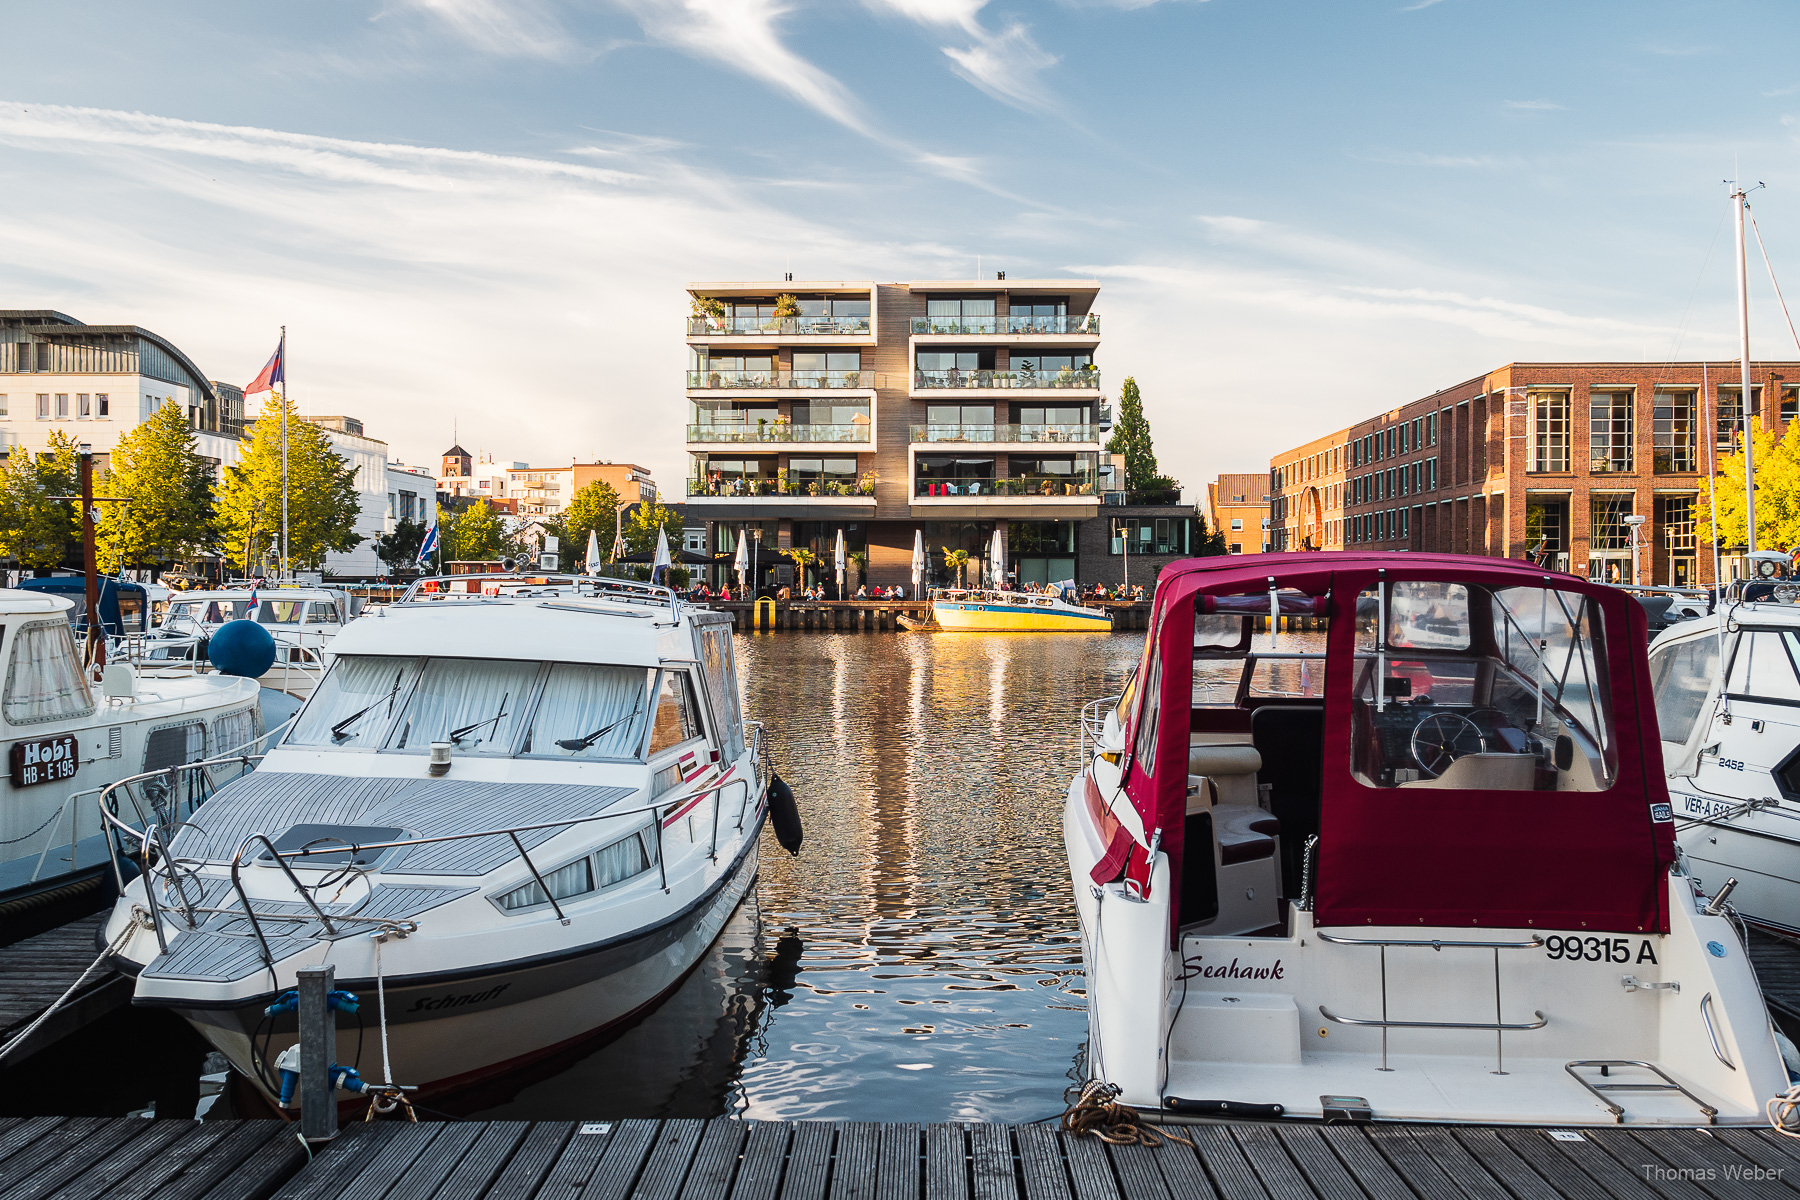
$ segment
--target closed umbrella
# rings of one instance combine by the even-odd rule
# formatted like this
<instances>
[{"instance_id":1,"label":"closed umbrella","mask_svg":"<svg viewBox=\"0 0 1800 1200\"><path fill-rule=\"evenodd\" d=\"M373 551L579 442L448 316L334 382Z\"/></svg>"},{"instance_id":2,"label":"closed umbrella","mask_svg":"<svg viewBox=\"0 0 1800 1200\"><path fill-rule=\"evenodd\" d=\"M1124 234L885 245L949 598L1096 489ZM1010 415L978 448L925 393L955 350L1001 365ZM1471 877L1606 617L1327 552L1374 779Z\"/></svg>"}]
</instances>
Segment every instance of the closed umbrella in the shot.
<instances>
[{"instance_id":1,"label":"closed umbrella","mask_svg":"<svg viewBox=\"0 0 1800 1200\"><path fill-rule=\"evenodd\" d=\"M989 555L992 585L999 590L1006 590L1005 540L1001 531L996 528L991 540Z\"/></svg>"},{"instance_id":2,"label":"closed umbrella","mask_svg":"<svg viewBox=\"0 0 1800 1200\"><path fill-rule=\"evenodd\" d=\"M750 569L747 544L747 540L740 531L737 544L734 568L738 578L740 592L747 590L747 576Z\"/></svg>"},{"instance_id":3,"label":"closed umbrella","mask_svg":"<svg viewBox=\"0 0 1800 1200\"><path fill-rule=\"evenodd\" d=\"M843 531L841 527L837 531L835 550L835 563L836 577L840 602L843 598L846 566L846 546Z\"/></svg>"},{"instance_id":4,"label":"closed umbrella","mask_svg":"<svg viewBox=\"0 0 1800 1200\"><path fill-rule=\"evenodd\" d=\"M914 595L923 597L923 580L926 569L926 561L923 540L922 529L916 529L912 560L912 578L914 585Z\"/></svg>"},{"instance_id":5,"label":"closed umbrella","mask_svg":"<svg viewBox=\"0 0 1800 1200\"><path fill-rule=\"evenodd\" d=\"M666 578L671 562L666 530L659 528L655 555L651 573L653 582L662 583Z\"/></svg>"},{"instance_id":6,"label":"closed umbrella","mask_svg":"<svg viewBox=\"0 0 1800 1200\"><path fill-rule=\"evenodd\" d=\"M590 528L585 558L585 572L589 575L597 575L602 562L597 537L597 532Z\"/></svg>"}]
</instances>

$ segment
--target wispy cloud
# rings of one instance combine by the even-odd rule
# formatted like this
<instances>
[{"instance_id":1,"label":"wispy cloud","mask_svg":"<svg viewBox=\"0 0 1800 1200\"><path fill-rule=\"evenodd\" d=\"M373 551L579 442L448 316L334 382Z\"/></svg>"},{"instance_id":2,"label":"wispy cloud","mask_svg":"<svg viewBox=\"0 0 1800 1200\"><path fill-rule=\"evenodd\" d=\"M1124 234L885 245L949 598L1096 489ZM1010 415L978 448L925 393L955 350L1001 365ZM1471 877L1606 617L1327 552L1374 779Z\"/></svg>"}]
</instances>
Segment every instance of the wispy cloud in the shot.
<instances>
[{"instance_id":1,"label":"wispy cloud","mask_svg":"<svg viewBox=\"0 0 1800 1200\"><path fill-rule=\"evenodd\" d=\"M473 47L485 52L514 57L569 58L581 53L578 43L540 0L400 0L407 7L438 19L450 32Z\"/></svg>"},{"instance_id":2,"label":"wispy cloud","mask_svg":"<svg viewBox=\"0 0 1800 1200\"><path fill-rule=\"evenodd\" d=\"M1399 11L1406 12L1418 11L1427 8L1431 7L1443 1L1441 0L1416 0L1416 2L1402 7Z\"/></svg>"},{"instance_id":3,"label":"wispy cloud","mask_svg":"<svg viewBox=\"0 0 1800 1200\"><path fill-rule=\"evenodd\" d=\"M1495 169L1519 165L1517 159L1485 155L1436 154L1423 152L1379 149L1352 154L1351 157L1363 161L1399 166L1436 167L1467 169Z\"/></svg>"},{"instance_id":4,"label":"wispy cloud","mask_svg":"<svg viewBox=\"0 0 1800 1200\"><path fill-rule=\"evenodd\" d=\"M1779 88L1764 91L1760 93L1766 98L1774 98L1792 95L1800 92L1800 84L1794 84Z\"/></svg>"},{"instance_id":5,"label":"wispy cloud","mask_svg":"<svg viewBox=\"0 0 1800 1200\"><path fill-rule=\"evenodd\" d=\"M987 0L864 0L872 9L894 12L928 28L959 31L971 41L968 46L941 46L957 74L996 100L1024 110L1041 110L1054 107L1053 99L1039 75L1057 63L1059 58L1040 47L1025 24L1015 21L998 30L989 30L978 20Z\"/></svg>"},{"instance_id":6,"label":"wispy cloud","mask_svg":"<svg viewBox=\"0 0 1800 1200\"><path fill-rule=\"evenodd\" d=\"M1504 102L1504 107L1517 110L1542 111L1563 110L1565 106L1551 101L1538 99L1539 100L1508 100Z\"/></svg>"}]
</instances>

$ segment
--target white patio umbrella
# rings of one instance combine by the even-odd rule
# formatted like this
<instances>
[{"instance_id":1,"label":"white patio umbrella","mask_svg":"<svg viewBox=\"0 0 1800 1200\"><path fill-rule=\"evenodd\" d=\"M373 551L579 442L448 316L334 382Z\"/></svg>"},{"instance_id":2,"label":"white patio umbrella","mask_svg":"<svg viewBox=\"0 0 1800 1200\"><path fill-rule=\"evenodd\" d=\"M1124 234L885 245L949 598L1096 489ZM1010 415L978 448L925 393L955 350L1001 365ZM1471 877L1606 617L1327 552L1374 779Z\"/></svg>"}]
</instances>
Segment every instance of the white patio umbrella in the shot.
<instances>
[{"instance_id":1,"label":"white patio umbrella","mask_svg":"<svg viewBox=\"0 0 1800 1200\"><path fill-rule=\"evenodd\" d=\"M740 592L747 590L747 578L750 568L747 544L747 540L740 529L737 544L736 554L734 562L734 569L737 574Z\"/></svg>"},{"instance_id":2,"label":"white patio umbrella","mask_svg":"<svg viewBox=\"0 0 1800 1200\"><path fill-rule=\"evenodd\" d=\"M651 575L652 581L661 583L666 579L668 570L672 563L668 542L665 529L659 528L656 549L653 561Z\"/></svg>"},{"instance_id":3,"label":"white patio umbrella","mask_svg":"<svg viewBox=\"0 0 1800 1200\"><path fill-rule=\"evenodd\" d=\"M843 600L846 568L846 545L843 531L841 527L837 530L835 549L835 566L839 600Z\"/></svg>"},{"instance_id":4,"label":"white patio umbrella","mask_svg":"<svg viewBox=\"0 0 1800 1200\"><path fill-rule=\"evenodd\" d=\"M586 573L590 575L597 575L602 562L597 537L597 531L590 529L586 551L584 568Z\"/></svg>"},{"instance_id":5,"label":"white patio umbrella","mask_svg":"<svg viewBox=\"0 0 1800 1200\"><path fill-rule=\"evenodd\" d=\"M914 585L914 596L923 596L923 580L926 570L926 560L923 540L922 529L916 529L912 560L912 578Z\"/></svg>"},{"instance_id":6,"label":"white patio umbrella","mask_svg":"<svg viewBox=\"0 0 1800 1200\"><path fill-rule=\"evenodd\" d=\"M992 535L989 549L990 581L991 585L998 590L1006 590L1005 540L1001 531L997 528Z\"/></svg>"}]
</instances>

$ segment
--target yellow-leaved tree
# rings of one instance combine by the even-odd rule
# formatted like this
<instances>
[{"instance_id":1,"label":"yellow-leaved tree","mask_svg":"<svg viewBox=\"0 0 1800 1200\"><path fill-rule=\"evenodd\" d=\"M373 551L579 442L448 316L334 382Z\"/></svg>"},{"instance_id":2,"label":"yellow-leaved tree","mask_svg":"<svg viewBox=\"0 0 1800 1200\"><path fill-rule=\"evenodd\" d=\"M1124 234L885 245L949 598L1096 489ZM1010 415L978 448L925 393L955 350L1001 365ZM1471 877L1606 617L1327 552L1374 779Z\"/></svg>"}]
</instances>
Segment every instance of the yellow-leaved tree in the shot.
<instances>
[{"instance_id":1,"label":"yellow-leaved tree","mask_svg":"<svg viewBox=\"0 0 1800 1200\"><path fill-rule=\"evenodd\" d=\"M1800 421L1788 423L1785 435L1778 438L1773 431L1758 429L1754 433L1755 491L1758 546L1762 548L1789 548L1800 545ZM1703 546L1710 540L1712 516L1716 505L1720 543L1727 546L1745 544L1747 536L1744 457L1741 449L1717 458L1715 477L1701 482L1701 492L1695 507L1696 531Z\"/></svg>"}]
</instances>

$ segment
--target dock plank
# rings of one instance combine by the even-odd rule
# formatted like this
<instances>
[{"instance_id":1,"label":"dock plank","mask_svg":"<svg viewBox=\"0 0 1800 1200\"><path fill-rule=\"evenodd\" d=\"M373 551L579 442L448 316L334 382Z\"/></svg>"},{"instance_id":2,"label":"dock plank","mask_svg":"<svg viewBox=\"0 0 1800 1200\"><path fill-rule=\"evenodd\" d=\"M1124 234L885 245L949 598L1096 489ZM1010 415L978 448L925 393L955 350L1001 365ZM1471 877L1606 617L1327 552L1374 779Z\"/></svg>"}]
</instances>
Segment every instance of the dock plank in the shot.
<instances>
[{"instance_id":1,"label":"dock plank","mask_svg":"<svg viewBox=\"0 0 1800 1200\"><path fill-rule=\"evenodd\" d=\"M1158 1166L1153 1148L1141 1144L1110 1146L1106 1149L1125 1200L1174 1200Z\"/></svg>"},{"instance_id":2,"label":"dock plank","mask_svg":"<svg viewBox=\"0 0 1800 1200\"><path fill-rule=\"evenodd\" d=\"M1607 1193L1618 1200L1651 1200L1667 1194L1652 1188L1630 1171L1624 1168L1600 1146L1595 1136L1601 1131L1585 1128L1578 1131L1583 1139L1575 1142L1552 1141L1543 1130L1510 1130L1502 1133L1503 1139L1516 1146L1522 1146L1534 1140L1550 1149L1549 1164L1555 1164L1559 1158L1566 1164L1573 1164L1604 1188Z\"/></svg>"},{"instance_id":3,"label":"dock plank","mask_svg":"<svg viewBox=\"0 0 1800 1200\"><path fill-rule=\"evenodd\" d=\"M621 1200L630 1193L654 1145L661 1124L654 1120L633 1119L615 1123L610 1142L597 1167L580 1194L582 1200Z\"/></svg>"},{"instance_id":4,"label":"dock plank","mask_svg":"<svg viewBox=\"0 0 1800 1200\"><path fill-rule=\"evenodd\" d=\"M1453 1129L1452 1134L1467 1151L1479 1160L1488 1173L1501 1182L1510 1194L1520 1200L1561 1200L1566 1194L1552 1186L1513 1150L1502 1142L1490 1128ZM1582 1181L1594 1190L1579 1193L1577 1200L1604 1200L1604 1194L1583 1175Z\"/></svg>"},{"instance_id":5,"label":"dock plank","mask_svg":"<svg viewBox=\"0 0 1800 1200\"><path fill-rule=\"evenodd\" d=\"M381 1200L449 1127L439 1124L396 1123L371 1124L361 1136L370 1140L368 1163L337 1196L335 1200Z\"/></svg>"},{"instance_id":6,"label":"dock plank","mask_svg":"<svg viewBox=\"0 0 1800 1200\"><path fill-rule=\"evenodd\" d=\"M538 1195L559 1200L579 1195L592 1177L611 1142L617 1124L612 1122L584 1122L574 1125L572 1135L565 1143L538 1189Z\"/></svg>"},{"instance_id":7,"label":"dock plank","mask_svg":"<svg viewBox=\"0 0 1800 1200\"><path fill-rule=\"evenodd\" d=\"M1411 1127L1407 1131L1412 1140L1433 1163L1460 1186L1466 1194L1478 1200L1513 1200L1505 1184L1492 1176L1484 1164L1453 1137L1448 1129Z\"/></svg>"},{"instance_id":8,"label":"dock plank","mask_svg":"<svg viewBox=\"0 0 1800 1200\"><path fill-rule=\"evenodd\" d=\"M682 1200L727 1200L738 1168L739 1157L747 1136L747 1129L742 1121L721 1117L708 1121L686 1181L680 1193Z\"/></svg>"},{"instance_id":9,"label":"dock plank","mask_svg":"<svg viewBox=\"0 0 1800 1200\"><path fill-rule=\"evenodd\" d=\"M141 1200L201 1157L214 1146L234 1133L235 1127L219 1123L167 1122L183 1126L187 1132L181 1139L178 1152L160 1153L134 1167L129 1174L105 1185L106 1200ZM66 1185L49 1200L83 1200L98 1193L96 1177L82 1176Z\"/></svg>"},{"instance_id":10,"label":"dock plank","mask_svg":"<svg viewBox=\"0 0 1800 1200\"><path fill-rule=\"evenodd\" d=\"M678 1196L704 1132L705 1122L698 1119L683 1118L664 1121L655 1139L636 1187L631 1191L632 1200L675 1200Z\"/></svg>"},{"instance_id":11,"label":"dock plank","mask_svg":"<svg viewBox=\"0 0 1800 1200\"><path fill-rule=\"evenodd\" d=\"M1226 1126L1218 1124L1185 1126L1183 1131L1193 1142L1199 1158L1222 1200L1269 1200L1268 1193Z\"/></svg>"},{"instance_id":12,"label":"dock plank","mask_svg":"<svg viewBox=\"0 0 1800 1200\"><path fill-rule=\"evenodd\" d=\"M1783 1179L1793 1178L1795 1190L1800 1191L1800 1157L1783 1152L1782 1147L1771 1145L1758 1136L1758 1132L1750 1129L1723 1129L1714 1131L1714 1136L1745 1158L1768 1170L1780 1171ZM1800 1153L1800 1144L1794 1148Z\"/></svg>"},{"instance_id":13,"label":"dock plank","mask_svg":"<svg viewBox=\"0 0 1800 1200\"><path fill-rule=\"evenodd\" d=\"M1411 1200L1416 1194L1375 1147L1361 1128L1349 1126L1325 1126L1319 1130L1321 1137L1372 1200Z\"/></svg>"},{"instance_id":14,"label":"dock plank","mask_svg":"<svg viewBox=\"0 0 1800 1200\"><path fill-rule=\"evenodd\" d=\"M484 1195L482 1200L532 1200L576 1128L572 1122L535 1122Z\"/></svg>"},{"instance_id":15,"label":"dock plank","mask_svg":"<svg viewBox=\"0 0 1800 1200\"><path fill-rule=\"evenodd\" d=\"M783 1122L750 1122L737 1176L731 1194L731 1200L778 1200L790 1136L790 1128Z\"/></svg>"},{"instance_id":16,"label":"dock plank","mask_svg":"<svg viewBox=\"0 0 1800 1200\"><path fill-rule=\"evenodd\" d=\"M59 1152L46 1158L29 1173L19 1172L7 1183L4 1192L6 1200L41 1200L113 1153L150 1131L151 1122L139 1119L135 1121L108 1121L77 1139L70 1139Z\"/></svg>"},{"instance_id":17,"label":"dock plank","mask_svg":"<svg viewBox=\"0 0 1800 1200\"><path fill-rule=\"evenodd\" d=\"M867 1122L850 1122L839 1126L829 1192L831 1200L874 1200L878 1181L881 1128L879 1124Z\"/></svg>"},{"instance_id":18,"label":"dock plank","mask_svg":"<svg viewBox=\"0 0 1800 1200\"><path fill-rule=\"evenodd\" d=\"M1624 1160L1630 1157L1622 1150L1635 1145L1641 1170L1658 1160L1673 1170L1685 1172L1699 1191L1722 1200L1744 1200L1786 1190L1775 1181L1763 1181L1744 1178L1744 1174L1756 1165L1723 1142L1701 1131L1658 1131L1657 1136L1647 1137L1637 1130L1625 1130L1625 1137L1614 1144L1615 1156Z\"/></svg>"},{"instance_id":19,"label":"dock plank","mask_svg":"<svg viewBox=\"0 0 1800 1200\"><path fill-rule=\"evenodd\" d=\"M93 939L110 911L89 916L0 948L0 1043L18 1034L54 1002L93 964L100 950ZM130 1000L133 982L102 967L89 976L83 987L9 1055L8 1065L16 1064Z\"/></svg>"},{"instance_id":20,"label":"dock plank","mask_svg":"<svg viewBox=\"0 0 1800 1200\"><path fill-rule=\"evenodd\" d=\"M967 1129L970 1157L970 1177L972 1200L1020 1200L1019 1170L1013 1147L1013 1133L1008 1127L999 1125L973 1125Z\"/></svg>"},{"instance_id":21,"label":"dock plank","mask_svg":"<svg viewBox=\"0 0 1800 1200\"><path fill-rule=\"evenodd\" d=\"M1194 1147L1166 1141L1152 1153L1160 1172L1172 1195L1182 1200L1217 1200L1217 1192L1206 1173Z\"/></svg>"},{"instance_id":22,"label":"dock plank","mask_svg":"<svg viewBox=\"0 0 1800 1200\"><path fill-rule=\"evenodd\" d=\"M523 1121L503 1121L488 1124L454 1169L432 1195L432 1200L481 1200L530 1130L530 1123Z\"/></svg>"},{"instance_id":23,"label":"dock plank","mask_svg":"<svg viewBox=\"0 0 1800 1200\"><path fill-rule=\"evenodd\" d=\"M329 1145L313 1153L301 1170L283 1184L276 1194L279 1200L335 1200L377 1155L393 1131L389 1125L356 1124L347 1128ZM297 1125L284 1125L284 1136L304 1151Z\"/></svg>"},{"instance_id":24,"label":"dock plank","mask_svg":"<svg viewBox=\"0 0 1800 1200\"><path fill-rule=\"evenodd\" d=\"M879 1126L879 1150L874 1193L875 1200L917 1200L919 1195L921 1166L921 1129L917 1124L884 1123Z\"/></svg>"},{"instance_id":25,"label":"dock plank","mask_svg":"<svg viewBox=\"0 0 1800 1200\"><path fill-rule=\"evenodd\" d=\"M1027 1125L1016 1128L1015 1133L1026 1200L1072 1200L1069 1181L1057 1133L1040 1125Z\"/></svg>"},{"instance_id":26,"label":"dock plank","mask_svg":"<svg viewBox=\"0 0 1800 1200\"><path fill-rule=\"evenodd\" d=\"M967 1127L959 1124L938 1123L925 1126L924 1200L969 1200L969 1156Z\"/></svg>"},{"instance_id":27,"label":"dock plank","mask_svg":"<svg viewBox=\"0 0 1800 1200\"><path fill-rule=\"evenodd\" d=\"M838 1132L832 1124L823 1122L801 1122L795 1125L788 1159L785 1184L781 1192L782 1200L824 1200L831 1178L833 1145Z\"/></svg>"},{"instance_id":28,"label":"dock plank","mask_svg":"<svg viewBox=\"0 0 1800 1200\"><path fill-rule=\"evenodd\" d=\"M1311 1200L1315 1192L1289 1154L1282 1140L1272 1126L1246 1125L1232 1129L1232 1134L1263 1186L1275 1200Z\"/></svg>"},{"instance_id":29,"label":"dock plank","mask_svg":"<svg viewBox=\"0 0 1800 1200\"><path fill-rule=\"evenodd\" d=\"M150 1195L150 1200L265 1200L307 1163L306 1149L285 1123L272 1120L248 1121L221 1140L179 1174Z\"/></svg>"},{"instance_id":30,"label":"dock plank","mask_svg":"<svg viewBox=\"0 0 1800 1200\"><path fill-rule=\"evenodd\" d=\"M4 1131L0 1133L0 1172L5 1170L5 1161L34 1143L68 1119L60 1116L42 1116L23 1119Z\"/></svg>"},{"instance_id":31,"label":"dock plank","mask_svg":"<svg viewBox=\"0 0 1800 1200\"><path fill-rule=\"evenodd\" d=\"M185 1157L188 1152L185 1145L177 1147L190 1133L198 1133L200 1128L195 1122L153 1121L147 1130L110 1153L80 1155L85 1161L79 1170L54 1189L43 1194L46 1200L79 1200L83 1197L100 1195L156 1157Z\"/></svg>"},{"instance_id":32,"label":"dock plank","mask_svg":"<svg viewBox=\"0 0 1800 1200\"><path fill-rule=\"evenodd\" d=\"M1365 1200L1365 1194L1344 1164L1331 1151L1314 1127L1306 1126L1284 1127L1277 1125L1274 1131L1305 1177L1314 1194L1324 1200Z\"/></svg>"},{"instance_id":33,"label":"dock plank","mask_svg":"<svg viewBox=\"0 0 1800 1200\"><path fill-rule=\"evenodd\" d=\"M1097 1138L1079 1137L1064 1133L1058 1135L1063 1147L1076 1200L1120 1200L1120 1195L1106 1151L1107 1145Z\"/></svg>"}]
</instances>

